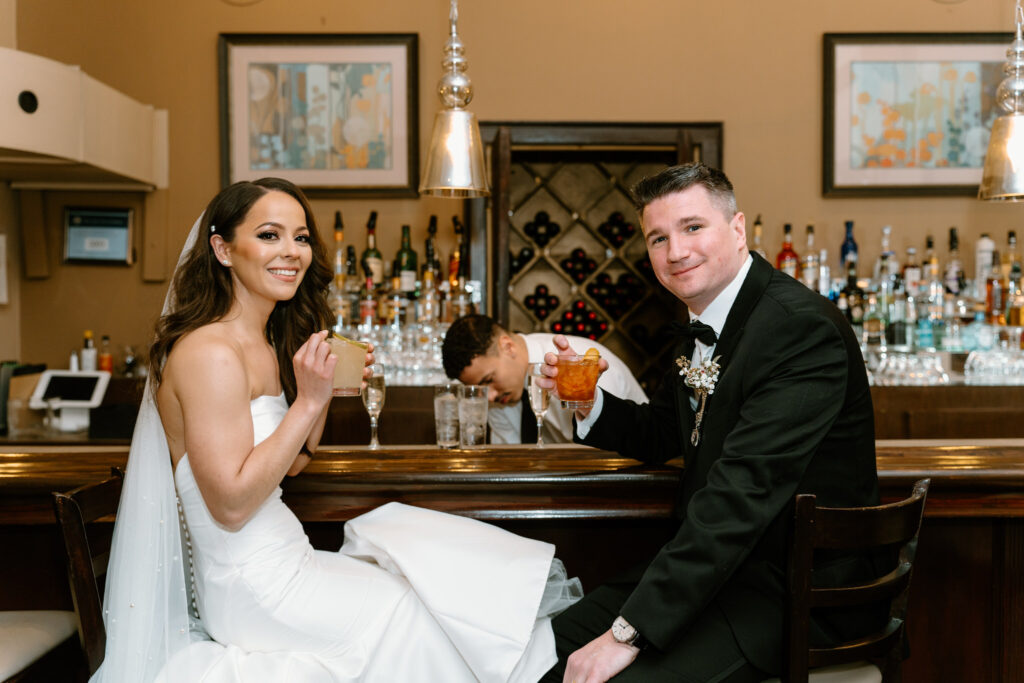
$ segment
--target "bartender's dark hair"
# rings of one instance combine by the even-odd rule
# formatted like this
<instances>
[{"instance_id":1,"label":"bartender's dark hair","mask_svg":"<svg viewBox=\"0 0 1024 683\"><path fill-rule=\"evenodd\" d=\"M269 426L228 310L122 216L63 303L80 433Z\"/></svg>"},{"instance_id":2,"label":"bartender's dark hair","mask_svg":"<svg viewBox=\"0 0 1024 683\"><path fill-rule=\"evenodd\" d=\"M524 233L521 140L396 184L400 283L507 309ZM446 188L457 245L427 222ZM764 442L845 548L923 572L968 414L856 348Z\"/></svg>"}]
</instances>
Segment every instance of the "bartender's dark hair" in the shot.
<instances>
[{"instance_id":1,"label":"bartender's dark hair","mask_svg":"<svg viewBox=\"0 0 1024 683\"><path fill-rule=\"evenodd\" d=\"M695 162L670 167L655 175L646 177L637 182L631 191L634 208L641 219L645 207L661 197L685 190L695 185L701 185L706 189L717 206L725 214L727 219L731 219L737 212L737 205L732 184L722 171L699 162Z\"/></svg>"},{"instance_id":2,"label":"bartender's dark hair","mask_svg":"<svg viewBox=\"0 0 1024 683\"><path fill-rule=\"evenodd\" d=\"M505 331L495 320L485 315L471 314L460 318L454 321L447 332L442 344L442 359L445 372L449 378L457 379L476 357L491 353L496 338Z\"/></svg>"},{"instance_id":3,"label":"bartender's dark hair","mask_svg":"<svg viewBox=\"0 0 1024 683\"><path fill-rule=\"evenodd\" d=\"M293 298L276 304L267 323L266 338L275 350L283 389L289 404L295 399L297 389L291 358L314 331L326 329L331 313L327 300L327 291L332 275L325 246L318 233L315 218L306 198L299 188L289 181L277 178L265 178L253 181L243 181L230 185L213 198L202 215L196 242L179 264L173 280L169 311L156 324L156 338L150 348L149 367L156 387L162 379L162 363L177 341L188 332L219 319L229 312L234 296L231 270L219 262L209 239L214 232L229 243L234 240L236 228L242 223L255 203L268 192L281 191L296 199L302 207L309 232L312 260Z\"/></svg>"}]
</instances>

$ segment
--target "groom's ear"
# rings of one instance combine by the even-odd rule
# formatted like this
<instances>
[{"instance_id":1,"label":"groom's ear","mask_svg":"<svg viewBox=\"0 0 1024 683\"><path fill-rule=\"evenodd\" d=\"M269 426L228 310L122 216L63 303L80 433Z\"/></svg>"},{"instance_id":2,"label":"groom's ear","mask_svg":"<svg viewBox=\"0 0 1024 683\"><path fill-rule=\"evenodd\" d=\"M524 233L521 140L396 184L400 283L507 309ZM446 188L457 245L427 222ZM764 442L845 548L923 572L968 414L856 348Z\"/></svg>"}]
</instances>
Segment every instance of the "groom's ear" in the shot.
<instances>
[{"instance_id":1,"label":"groom's ear","mask_svg":"<svg viewBox=\"0 0 1024 683\"><path fill-rule=\"evenodd\" d=\"M210 244L218 261L223 265L229 267L231 266L229 248L222 236L215 234L210 237Z\"/></svg>"}]
</instances>

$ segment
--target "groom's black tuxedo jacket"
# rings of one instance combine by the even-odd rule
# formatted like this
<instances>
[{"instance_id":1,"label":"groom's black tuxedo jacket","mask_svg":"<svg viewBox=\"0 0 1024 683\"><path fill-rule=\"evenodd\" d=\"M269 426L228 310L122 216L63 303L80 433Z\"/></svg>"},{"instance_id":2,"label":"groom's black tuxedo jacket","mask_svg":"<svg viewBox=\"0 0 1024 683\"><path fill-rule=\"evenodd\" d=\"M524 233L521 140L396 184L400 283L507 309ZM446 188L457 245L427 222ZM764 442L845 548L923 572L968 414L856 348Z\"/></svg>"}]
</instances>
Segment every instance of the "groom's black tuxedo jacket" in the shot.
<instances>
[{"instance_id":1,"label":"groom's black tuxedo jacket","mask_svg":"<svg viewBox=\"0 0 1024 683\"><path fill-rule=\"evenodd\" d=\"M744 653L752 663L767 671L778 671L784 606L785 540L795 493L813 493L824 506L861 506L879 503L874 445L873 412L863 358L850 325L833 304L753 254L753 262L727 318L714 352L722 369L715 390L708 400L697 448L689 443L695 415L689 400L692 394L673 363L650 404L639 405L605 394L603 411L583 442L647 462L660 463L682 455L686 466L677 497L678 533L657 553L622 609L623 616L658 649L668 650L685 635L687 628L714 599L721 606ZM819 564L820 574L844 577L873 575L876 571L866 558L833 558ZM818 623L827 638L846 634L827 620ZM692 355L693 342L680 344L674 356Z\"/></svg>"}]
</instances>

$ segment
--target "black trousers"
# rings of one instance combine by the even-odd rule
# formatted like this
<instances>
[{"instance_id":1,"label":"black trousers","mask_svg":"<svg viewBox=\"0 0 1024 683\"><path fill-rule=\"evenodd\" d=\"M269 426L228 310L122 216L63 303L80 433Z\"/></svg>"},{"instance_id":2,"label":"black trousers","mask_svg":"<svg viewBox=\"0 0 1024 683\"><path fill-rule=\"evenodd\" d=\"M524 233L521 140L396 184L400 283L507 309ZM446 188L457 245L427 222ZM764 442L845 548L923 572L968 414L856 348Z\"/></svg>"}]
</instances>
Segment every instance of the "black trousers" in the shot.
<instances>
[{"instance_id":1,"label":"black trousers","mask_svg":"<svg viewBox=\"0 0 1024 683\"><path fill-rule=\"evenodd\" d=\"M629 667L611 680L617 683L759 683L770 676L748 662L740 649L720 608L713 602L678 643L668 651L662 652L650 646L643 650ZM567 656L609 629L622 606L635 587L634 582L620 582L601 586L554 619L553 624L559 661L542 679L542 683L562 683Z\"/></svg>"}]
</instances>

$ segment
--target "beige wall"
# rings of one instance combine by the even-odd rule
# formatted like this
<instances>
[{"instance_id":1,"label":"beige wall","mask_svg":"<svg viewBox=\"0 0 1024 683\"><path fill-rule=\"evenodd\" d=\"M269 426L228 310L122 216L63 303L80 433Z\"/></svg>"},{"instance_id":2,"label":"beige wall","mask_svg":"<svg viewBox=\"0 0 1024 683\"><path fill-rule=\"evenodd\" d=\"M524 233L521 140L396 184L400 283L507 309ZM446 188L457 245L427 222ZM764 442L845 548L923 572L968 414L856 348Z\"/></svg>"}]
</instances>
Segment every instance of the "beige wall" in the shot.
<instances>
[{"instance_id":1,"label":"beige wall","mask_svg":"<svg viewBox=\"0 0 1024 683\"><path fill-rule=\"evenodd\" d=\"M874 261L881 224L895 227L894 247L922 246L925 233L943 236L950 225L958 226L967 249L982 230L991 231L1001 245L1009 228L1021 229L1022 206L985 204L969 198L897 199L825 199L821 197L821 34L844 31L1007 31L1012 21L1010 0L900 0L823 1L675 0L515 0L462 0L460 27L477 93L471 108L482 120L724 121L726 169L736 186L742 210L763 216L767 250L777 251L783 222L813 223L832 254L837 253L844 219L855 219L863 258ZM414 32L420 35L421 149L429 136L446 27L447 2L443 0L381 0L371 3L331 0L261 0L253 4L220 0L32 0L18 4L18 48L70 63L137 99L170 110L171 170L170 248L175 254L189 226L219 185L216 41L218 32ZM142 284L139 268L98 270L59 266L53 240L50 280L21 282L21 345L25 359L62 364L86 327L111 334L118 343L143 343L160 305L165 285ZM459 205L442 200L320 200L313 204L322 224L340 207L347 218L349 239L361 246L366 212L377 208L384 255L395 253L401 223L412 223L419 244L430 212L442 215L442 226Z\"/></svg>"}]
</instances>

